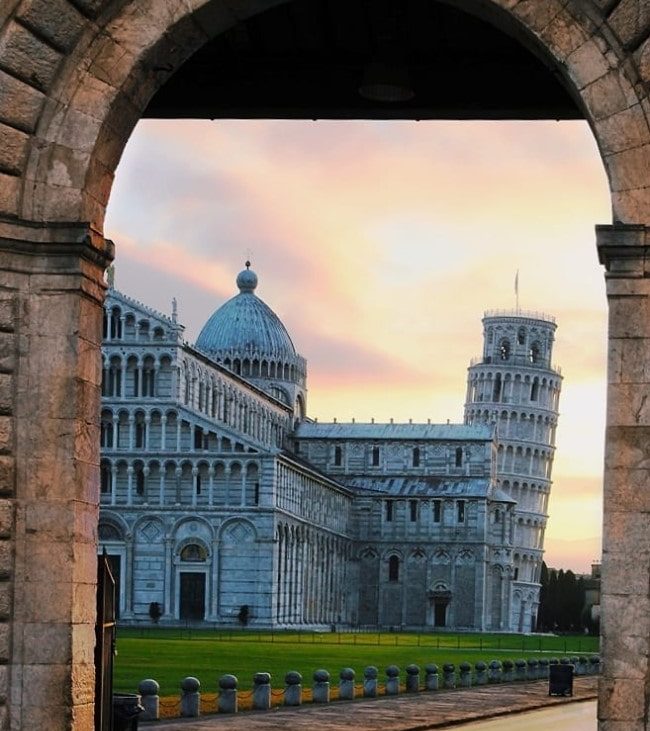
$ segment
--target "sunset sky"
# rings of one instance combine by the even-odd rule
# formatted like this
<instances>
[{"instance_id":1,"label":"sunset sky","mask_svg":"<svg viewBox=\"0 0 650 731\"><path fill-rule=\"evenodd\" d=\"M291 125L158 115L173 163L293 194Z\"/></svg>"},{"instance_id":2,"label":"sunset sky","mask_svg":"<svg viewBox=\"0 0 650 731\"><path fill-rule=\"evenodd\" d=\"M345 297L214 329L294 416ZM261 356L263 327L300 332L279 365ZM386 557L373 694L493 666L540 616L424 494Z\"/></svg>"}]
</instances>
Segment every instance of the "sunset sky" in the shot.
<instances>
[{"instance_id":1,"label":"sunset sky","mask_svg":"<svg viewBox=\"0 0 650 731\"><path fill-rule=\"evenodd\" d=\"M193 342L210 313L237 291L233 280L249 256L260 281L257 292L282 318L299 352L309 360L308 415L322 419L462 421L467 364L482 348L481 317L485 309L514 307L514 278L518 269L521 307L554 314L558 323L554 359L564 374L546 549L547 564L585 572L600 550L606 347L606 304L602 271L596 257L594 224L612 222L606 180L593 137L584 122L431 122L141 121L134 133L116 175L105 232L117 245L116 288L167 313L175 295L188 340Z\"/></svg>"}]
</instances>

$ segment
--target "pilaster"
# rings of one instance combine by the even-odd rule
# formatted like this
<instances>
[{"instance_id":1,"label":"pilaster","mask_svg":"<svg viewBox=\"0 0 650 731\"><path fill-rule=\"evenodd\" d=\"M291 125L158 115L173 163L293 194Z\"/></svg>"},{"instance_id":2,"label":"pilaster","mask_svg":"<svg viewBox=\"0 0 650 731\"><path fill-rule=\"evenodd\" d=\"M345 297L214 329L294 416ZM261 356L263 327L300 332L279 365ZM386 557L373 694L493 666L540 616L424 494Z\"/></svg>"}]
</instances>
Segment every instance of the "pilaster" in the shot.
<instances>
[{"instance_id":1,"label":"pilaster","mask_svg":"<svg viewBox=\"0 0 650 731\"><path fill-rule=\"evenodd\" d=\"M599 259L604 266L609 309L608 332L608 379L607 422L604 483L603 590L601 597L603 672L600 684L599 719L603 722L617 722L649 729L648 709L650 700L650 660L648 639L650 635L650 345L650 228L645 225L611 225L596 228Z\"/></svg>"},{"instance_id":2,"label":"pilaster","mask_svg":"<svg viewBox=\"0 0 650 731\"><path fill-rule=\"evenodd\" d=\"M0 218L0 458L0 592L4 595L0 653L0 662L8 664L9 687L0 689L0 728L85 730L93 727L94 671L94 642L97 520L99 496L99 421L101 366L100 351L104 289L103 274L113 255L113 245L84 224L38 224ZM31 693L38 687L38 703Z\"/></svg>"}]
</instances>

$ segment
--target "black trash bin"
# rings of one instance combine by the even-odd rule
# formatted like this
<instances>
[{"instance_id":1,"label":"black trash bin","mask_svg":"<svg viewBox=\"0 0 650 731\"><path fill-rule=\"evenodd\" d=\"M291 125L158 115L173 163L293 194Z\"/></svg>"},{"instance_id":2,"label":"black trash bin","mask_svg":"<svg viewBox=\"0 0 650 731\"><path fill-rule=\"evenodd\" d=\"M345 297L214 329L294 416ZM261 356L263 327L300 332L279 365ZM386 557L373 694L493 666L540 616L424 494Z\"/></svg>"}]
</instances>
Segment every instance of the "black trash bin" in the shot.
<instances>
[{"instance_id":1,"label":"black trash bin","mask_svg":"<svg viewBox=\"0 0 650 731\"><path fill-rule=\"evenodd\" d=\"M137 694L113 694L113 731L137 731L138 727L138 719L139 715L144 709L140 703L141 697Z\"/></svg>"},{"instance_id":2,"label":"black trash bin","mask_svg":"<svg viewBox=\"0 0 650 731\"><path fill-rule=\"evenodd\" d=\"M549 665L549 696L573 696L573 684L574 666L570 664Z\"/></svg>"}]
</instances>

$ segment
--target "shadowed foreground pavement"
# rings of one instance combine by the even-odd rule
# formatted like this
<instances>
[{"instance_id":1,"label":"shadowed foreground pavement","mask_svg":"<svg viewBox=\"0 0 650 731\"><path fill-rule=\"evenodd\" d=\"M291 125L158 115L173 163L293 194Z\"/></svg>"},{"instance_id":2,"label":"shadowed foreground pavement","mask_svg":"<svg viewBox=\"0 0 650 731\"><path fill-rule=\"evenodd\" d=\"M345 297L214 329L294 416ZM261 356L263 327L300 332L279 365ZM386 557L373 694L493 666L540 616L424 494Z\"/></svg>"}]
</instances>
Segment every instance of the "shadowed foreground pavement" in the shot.
<instances>
[{"instance_id":1,"label":"shadowed foreground pavement","mask_svg":"<svg viewBox=\"0 0 650 731\"><path fill-rule=\"evenodd\" d=\"M574 679L574 696L570 698L548 697L548 681L478 687L445 691L423 692L413 695L317 705L309 704L299 708L283 708L262 712L247 712L233 715L219 714L196 719L178 719L140 724L141 728L154 728L169 731L205 731L209 729L227 729L231 731L311 731L318 729L336 731L423 731L461 722L475 720L596 698L598 677L592 676Z\"/></svg>"}]
</instances>

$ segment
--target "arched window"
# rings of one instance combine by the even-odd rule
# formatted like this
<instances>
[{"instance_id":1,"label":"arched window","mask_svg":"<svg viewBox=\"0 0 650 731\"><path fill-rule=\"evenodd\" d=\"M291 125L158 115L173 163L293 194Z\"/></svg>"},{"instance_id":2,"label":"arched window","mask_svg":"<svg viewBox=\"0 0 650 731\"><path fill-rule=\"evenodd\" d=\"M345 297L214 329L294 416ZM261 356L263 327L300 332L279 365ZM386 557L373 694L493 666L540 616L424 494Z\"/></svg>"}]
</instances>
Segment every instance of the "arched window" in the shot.
<instances>
[{"instance_id":1,"label":"arched window","mask_svg":"<svg viewBox=\"0 0 650 731\"><path fill-rule=\"evenodd\" d=\"M104 390L104 395L111 397L117 397L121 396L121 364L119 359L113 359L108 369L108 374L106 386Z\"/></svg>"},{"instance_id":2,"label":"arched window","mask_svg":"<svg viewBox=\"0 0 650 731\"><path fill-rule=\"evenodd\" d=\"M524 327L520 327L517 334L517 341L519 345L523 345L525 343L526 337L526 331Z\"/></svg>"},{"instance_id":3,"label":"arched window","mask_svg":"<svg viewBox=\"0 0 650 731\"><path fill-rule=\"evenodd\" d=\"M113 444L113 424L112 420L101 420L100 437L100 444L102 448L112 448Z\"/></svg>"},{"instance_id":4,"label":"arched window","mask_svg":"<svg viewBox=\"0 0 650 731\"><path fill-rule=\"evenodd\" d=\"M538 363L540 359L541 355L541 347L539 342L536 341L531 344L529 351L529 361L532 363Z\"/></svg>"},{"instance_id":5,"label":"arched window","mask_svg":"<svg viewBox=\"0 0 650 731\"><path fill-rule=\"evenodd\" d=\"M412 522L416 522L418 515L418 500L409 500L410 520Z\"/></svg>"},{"instance_id":6,"label":"arched window","mask_svg":"<svg viewBox=\"0 0 650 731\"><path fill-rule=\"evenodd\" d=\"M385 503L385 516L386 522L392 522L393 518L393 501L388 499Z\"/></svg>"},{"instance_id":7,"label":"arched window","mask_svg":"<svg viewBox=\"0 0 650 731\"><path fill-rule=\"evenodd\" d=\"M458 467L462 467L463 461L463 452L462 447L457 447L455 451L455 466Z\"/></svg>"},{"instance_id":8,"label":"arched window","mask_svg":"<svg viewBox=\"0 0 650 731\"><path fill-rule=\"evenodd\" d=\"M207 449L208 443L208 434L203 431L202 427L198 426L195 426L194 431L194 449L198 450Z\"/></svg>"},{"instance_id":9,"label":"arched window","mask_svg":"<svg viewBox=\"0 0 650 731\"><path fill-rule=\"evenodd\" d=\"M121 310L118 308L113 308L111 313L110 324L111 339L115 340L122 338L122 329Z\"/></svg>"},{"instance_id":10,"label":"arched window","mask_svg":"<svg viewBox=\"0 0 650 731\"><path fill-rule=\"evenodd\" d=\"M420 450L418 447L414 447L416 448L413 448L412 457L412 466L415 467L419 467L420 465Z\"/></svg>"},{"instance_id":11,"label":"arched window","mask_svg":"<svg viewBox=\"0 0 650 731\"><path fill-rule=\"evenodd\" d=\"M389 556L388 565L388 580L392 582L397 582L399 579L399 557L395 555Z\"/></svg>"},{"instance_id":12,"label":"arched window","mask_svg":"<svg viewBox=\"0 0 650 731\"><path fill-rule=\"evenodd\" d=\"M501 399L502 385L501 374L497 373L494 380L493 387L493 401L498 403Z\"/></svg>"},{"instance_id":13,"label":"arched window","mask_svg":"<svg viewBox=\"0 0 650 731\"><path fill-rule=\"evenodd\" d=\"M102 494L106 494L111 492L112 472L110 463L106 462L102 462L100 469L100 490Z\"/></svg>"},{"instance_id":14,"label":"arched window","mask_svg":"<svg viewBox=\"0 0 650 731\"><path fill-rule=\"evenodd\" d=\"M207 559L207 551L203 546L196 544L188 544L181 549L180 557L181 561L192 562L205 562Z\"/></svg>"},{"instance_id":15,"label":"arched window","mask_svg":"<svg viewBox=\"0 0 650 731\"><path fill-rule=\"evenodd\" d=\"M442 515L442 500L433 500L433 523L440 523Z\"/></svg>"},{"instance_id":16,"label":"arched window","mask_svg":"<svg viewBox=\"0 0 650 731\"><path fill-rule=\"evenodd\" d=\"M465 500L457 500L457 523L465 523Z\"/></svg>"},{"instance_id":17,"label":"arched window","mask_svg":"<svg viewBox=\"0 0 650 731\"><path fill-rule=\"evenodd\" d=\"M135 429L135 448L144 448L146 440L146 425L140 416L137 422L136 420Z\"/></svg>"},{"instance_id":18,"label":"arched window","mask_svg":"<svg viewBox=\"0 0 650 731\"><path fill-rule=\"evenodd\" d=\"M153 359L149 357L147 357L144 362L142 370L142 397L155 397L155 371Z\"/></svg>"},{"instance_id":19,"label":"arched window","mask_svg":"<svg viewBox=\"0 0 650 731\"><path fill-rule=\"evenodd\" d=\"M139 496L143 496L145 491L145 476L142 468L136 468L135 474L136 480L136 492Z\"/></svg>"},{"instance_id":20,"label":"arched window","mask_svg":"<svg viewBox=\"0 0 650 731\"><path fill-rule=\"evenodd\" d=\"M511 350L511 346L510 342L507 338L503 338L499 344L499 356L501 360L507 360L510 358Z\"/></svg>"},{"instance_id":21,"label":"arched window","mask_svg":"<svg viewBox=\"0 0 650 731\"><path fill-rule=\"evenodd\" d=\"M538 378L535 378L532 383L531 386L530 401L537 401L539 393L539 382Z\"/></svg>"}]
</instances>

